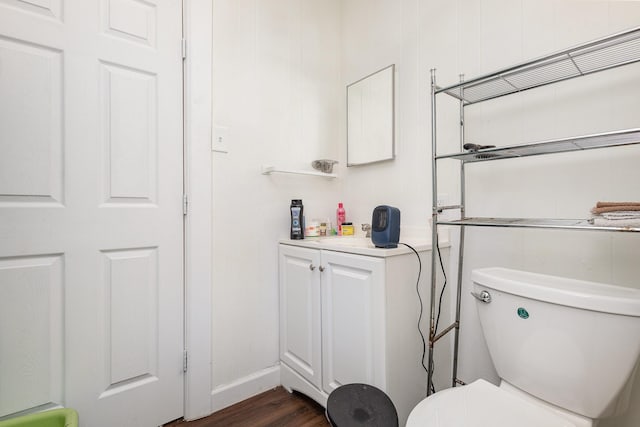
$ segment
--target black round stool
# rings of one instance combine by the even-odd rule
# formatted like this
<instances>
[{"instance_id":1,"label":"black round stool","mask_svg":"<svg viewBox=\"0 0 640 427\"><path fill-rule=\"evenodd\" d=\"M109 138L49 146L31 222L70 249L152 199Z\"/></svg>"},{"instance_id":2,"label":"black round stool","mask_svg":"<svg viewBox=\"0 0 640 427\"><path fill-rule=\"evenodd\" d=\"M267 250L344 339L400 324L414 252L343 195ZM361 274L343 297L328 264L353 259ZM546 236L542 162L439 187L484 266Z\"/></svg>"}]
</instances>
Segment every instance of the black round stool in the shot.
<instances>
[{"instance_id":1,"label":"black round stool","mask_svg":"<svg viewBox=\"0 0 640 427\"><path fill-rule=\"evenodd\" d=\"M335 427L398 427L398 418L396 409L391 400L384 392L374 386L354 383L341 386L335 389L328 397L326 408L326 416L331 425Z\"/></svg>"}]
</instances>

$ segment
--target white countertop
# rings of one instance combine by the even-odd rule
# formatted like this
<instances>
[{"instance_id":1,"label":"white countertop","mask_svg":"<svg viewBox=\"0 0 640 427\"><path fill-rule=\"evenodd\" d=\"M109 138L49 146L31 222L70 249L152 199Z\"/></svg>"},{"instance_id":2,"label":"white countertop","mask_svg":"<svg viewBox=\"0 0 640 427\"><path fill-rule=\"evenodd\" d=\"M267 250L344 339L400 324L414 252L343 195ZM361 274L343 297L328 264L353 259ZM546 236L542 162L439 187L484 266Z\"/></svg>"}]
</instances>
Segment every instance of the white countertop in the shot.
<instances>
[{"instance_id":1,"label":"white countertop","mask_svg":"<svg viewBox=\"0 0 640 427\"><path fill-rule=\"evenodd\" d=\"M431 240L424 238L416 238L414 237L402 239L397 248L390 249L376 248L373 244L370 238L359 236L331 236L329 237L306 237L302 240L280 239L278 243L314 249L322 249L384 258L387 257L411 253L410 249L401 243L405 243L411 246L418 252L431 251ZM441 248L450 246L448 240L441 239L439 245Z\"/></svg>"}]
</instances>

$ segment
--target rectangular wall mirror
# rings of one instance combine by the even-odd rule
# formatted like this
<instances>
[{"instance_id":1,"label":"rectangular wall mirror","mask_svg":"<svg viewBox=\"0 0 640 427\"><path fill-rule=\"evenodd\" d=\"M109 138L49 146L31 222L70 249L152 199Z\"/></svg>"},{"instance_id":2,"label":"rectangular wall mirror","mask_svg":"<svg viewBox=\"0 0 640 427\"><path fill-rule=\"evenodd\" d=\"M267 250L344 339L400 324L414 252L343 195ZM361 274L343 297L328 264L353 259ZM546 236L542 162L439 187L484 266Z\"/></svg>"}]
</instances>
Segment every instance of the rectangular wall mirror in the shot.
<instances>
[{"instance_id":1,"label":"rectangular wall mirror","mask_svg":"<svg viewBox=\"0 0 640 427\"><path fill-rule=\"evenodd\" d=\"M395 96L395 64L391 65L347 86L347 166L353 166L389 160L395 158Z\"/></svg>"}]
</instances>

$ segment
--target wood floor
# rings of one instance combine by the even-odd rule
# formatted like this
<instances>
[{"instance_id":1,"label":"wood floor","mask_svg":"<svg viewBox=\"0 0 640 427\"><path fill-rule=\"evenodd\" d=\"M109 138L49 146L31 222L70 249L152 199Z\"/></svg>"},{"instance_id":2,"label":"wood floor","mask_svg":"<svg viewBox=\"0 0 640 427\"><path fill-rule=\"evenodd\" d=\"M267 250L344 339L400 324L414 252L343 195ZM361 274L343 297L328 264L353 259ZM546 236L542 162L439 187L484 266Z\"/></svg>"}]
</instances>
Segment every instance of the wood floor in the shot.
<instances>
[{"instance_id":1,"label":"wood floor","mask_svg":"<svg viewBox=\"0 0 640 427\"><path fill-rule=\"evenodd\" d=\"M296 393L291 394L281 387L271 390L217 412L206 418L189 422L178 420L165 425L164 427L291 427L325 427L330 426L326 419L323 407L304 395Z\"/></svg>"}]
</instances>

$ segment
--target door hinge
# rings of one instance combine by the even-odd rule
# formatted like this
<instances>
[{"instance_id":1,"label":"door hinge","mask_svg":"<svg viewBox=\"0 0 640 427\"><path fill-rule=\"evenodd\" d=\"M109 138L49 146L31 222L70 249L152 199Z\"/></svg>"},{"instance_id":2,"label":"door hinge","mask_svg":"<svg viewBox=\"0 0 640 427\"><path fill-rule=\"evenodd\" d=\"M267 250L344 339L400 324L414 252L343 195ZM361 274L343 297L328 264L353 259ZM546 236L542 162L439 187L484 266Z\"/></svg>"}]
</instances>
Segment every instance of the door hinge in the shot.
<instances>
[{"instance_id":1,"label":"door hinge","mask_svg":"<svg viewBox=\"0 0 640 427\"><path fill-rule=\"evenodd\" d=\"M183 194L183 215L187 215L188 211L188 198L187 194Z\"/></svg>"},{"instance_id":2,"label":"door hinge","mask_svg":"<svg viewBox=\"0 0 640 427\"><path fill-rule=\"evenodd\" d=\"M183 373L186 373L188 369L188 352L189 351L185 350L183 352Z\"/></svg>"},{"instance_id":3,"label":"door hinge","mask_svg":"<svg viewBox=\"0 0 640 427\"><path fill-rule=\"evenodd\" d=\"M181 48L182 58L183 60L186 59L187 53L186 39L183 38L181 41Z\"/></svg>"}]
</instances>

